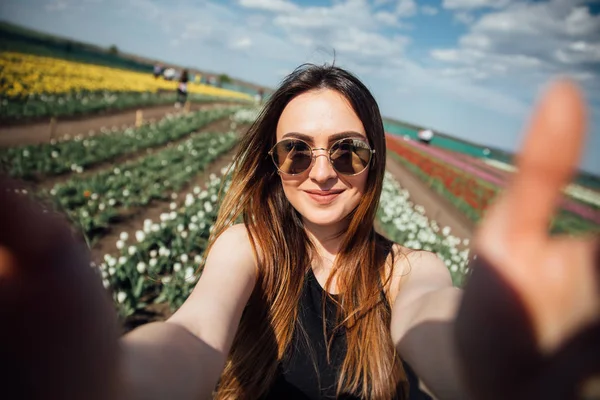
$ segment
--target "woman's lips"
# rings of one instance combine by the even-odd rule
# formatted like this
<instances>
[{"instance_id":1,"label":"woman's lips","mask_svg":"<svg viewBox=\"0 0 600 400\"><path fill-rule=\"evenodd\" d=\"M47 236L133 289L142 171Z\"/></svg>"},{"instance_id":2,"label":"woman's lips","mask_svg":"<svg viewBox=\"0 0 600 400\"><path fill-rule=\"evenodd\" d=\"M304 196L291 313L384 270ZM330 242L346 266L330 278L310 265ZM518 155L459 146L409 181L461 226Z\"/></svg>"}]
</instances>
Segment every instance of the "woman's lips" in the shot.
<instances>
[{"instance_id":1,"label":"woman's lips","mask_svg":"<svg viewBox=\"0 0 600 400\"><path fill-rule=\"evenodd\" d=\"M342 190L330 191L305 191L312 200L319 204L323 205L328 204L334 201L343 191Z\"/></svg>"}]
</instances>

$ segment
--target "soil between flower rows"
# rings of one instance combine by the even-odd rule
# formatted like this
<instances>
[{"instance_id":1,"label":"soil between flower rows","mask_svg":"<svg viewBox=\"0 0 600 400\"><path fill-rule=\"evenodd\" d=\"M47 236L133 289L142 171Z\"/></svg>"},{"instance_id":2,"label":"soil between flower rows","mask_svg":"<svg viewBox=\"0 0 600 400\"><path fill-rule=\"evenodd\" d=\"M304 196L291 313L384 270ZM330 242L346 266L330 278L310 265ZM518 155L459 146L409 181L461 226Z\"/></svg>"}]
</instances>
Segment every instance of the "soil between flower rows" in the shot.
<instances>
[{"instance_id":1,"label":"soil between flower rows","mask_svg":"<svg viewBox=\"0 0 600 400\"><path fill-rule=\"evenodd\" d=\"M30 144L47 143L53 138L57 139L66 135L86 134L91 131L97 131L104 127L110 128L114 127L121 128L131 127L135 125L137 109L112 114L91 116L86 118L57 120L55 131L51 138L50 118L43 122L0 127L0 147L7 147ZM156 121L170 114L184 112L171 105L141 108L144 123ZM239 103L223 102L211 102L207 103L191 103L190 111L204 110L233 105L239 105Z\"/></svg>"}]
</instances>

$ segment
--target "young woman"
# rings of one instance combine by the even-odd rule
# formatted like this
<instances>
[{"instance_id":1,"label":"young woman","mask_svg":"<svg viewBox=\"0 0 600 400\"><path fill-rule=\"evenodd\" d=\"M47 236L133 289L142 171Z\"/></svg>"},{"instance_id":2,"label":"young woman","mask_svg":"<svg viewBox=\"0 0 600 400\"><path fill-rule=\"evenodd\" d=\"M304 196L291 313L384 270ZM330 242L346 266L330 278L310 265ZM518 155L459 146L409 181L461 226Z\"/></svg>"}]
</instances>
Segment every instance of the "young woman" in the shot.
<instances>
[{"instance_id":1,"label":"young woman","mask_svg":"<svg viewBox=\"0 0 600 400\"><path fill-rule=\"evenodd\" d=\"M365 86L355 77L338 67L303 66L288 77L272 96L240 145L232 182L222 205L201 278L189 299L167 322L146 324L117 341L114 313L98 283L64 227L7 190L0 192L0 264L0 300L1 320L13 329L0 329L1 354L8 365L4 390L16 389L26 398L261 399L289 398L402 399L423 398L416 375L438 399L573 398L589 375L600 370L597 340L600 324L596 239L547 239L546 228L561 189L576 165L585 129L582 98L572 84L563 81L553 86L535 115L519 163L520 170L501 200L489 212L474 243L479 261L464 294L452 287L448 271L434 254L407 249L375 233L373 225L385 168L385 138L377 104Z\"/></svg>"},{"instance_id":2,"label":"young woman","mask_svg":"<svg viewBox=\"0 0 600 400\"><path fill-rule=\"evenodd\" d=\"M339 68L308 66L299 69L288 77L267 103L258 119L242 140L231 185L222 205L201 283L188 302L170 320L193 330L199 321L198 305L211 303L223 295L234 309L224 308L217 310L223 324L245 306L217 392L217 398L290 398L296 392L300 398L334 398L341 395L369 399L407 398L409 388L418 389L416 379L410 385L397 348L413 317L412 301L426 291L441 290L447 292L440 313L452 315L459 296L443 263L431 253L409 251L377 234L373 228L385 171L386 153L384 130L376 101L365 86L354 76ZM213 319L213 327L221 348L232 329L219 329ZM233 281L224 280L223 265L236 272ZM439 382L441 391L457 391L453 383ZM428 368L417 360L409 360L419 369ZM243 218L243 224L228 227L239 217ZM246 249L233 255L231 247ZM223 293L224 286L232 289Z\"/></svg>"}]
</instances>

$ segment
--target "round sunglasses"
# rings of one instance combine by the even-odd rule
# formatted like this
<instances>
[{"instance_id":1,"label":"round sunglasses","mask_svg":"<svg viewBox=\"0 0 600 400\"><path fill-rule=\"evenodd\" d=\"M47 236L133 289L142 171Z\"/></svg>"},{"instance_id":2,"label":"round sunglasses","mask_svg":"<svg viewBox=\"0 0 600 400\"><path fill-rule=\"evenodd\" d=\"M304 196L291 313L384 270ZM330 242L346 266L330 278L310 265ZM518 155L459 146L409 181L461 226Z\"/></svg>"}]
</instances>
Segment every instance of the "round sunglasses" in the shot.
<instances>
[{"instance_id":1,"label":"round sunglasses","mask_svg":"<svg viewBox=\"0 0 600 400\"><path fill-rule=\"evenodd\" d=\"M330 163L336 172L348 176L356 175L364 171L370 162L375 150L371 149L368 143L360 139L352 138L344 138L333 143L329 149L321 148L312 148L309 144L302 140L298 139L285 139L275 144L268 154L270 155L277 169L282 173L289 175L298 175L308 170L317 156L313 153L318 150L328 151L327 155Z\"/></svg>"}]
</instances>

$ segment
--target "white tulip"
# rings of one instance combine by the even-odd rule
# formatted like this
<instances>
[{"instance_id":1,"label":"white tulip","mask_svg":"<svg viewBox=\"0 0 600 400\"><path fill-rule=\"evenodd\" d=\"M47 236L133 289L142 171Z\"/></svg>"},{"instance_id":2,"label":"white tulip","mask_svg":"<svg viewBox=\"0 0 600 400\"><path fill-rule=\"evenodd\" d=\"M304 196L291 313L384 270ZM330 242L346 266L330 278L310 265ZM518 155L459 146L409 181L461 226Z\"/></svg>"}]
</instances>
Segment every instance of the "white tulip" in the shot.
<instances>
[{"instance_id":1,"label":"white tulip","mask_svg":"<svg viewBox=\"0 0 600 400\"><path fill-rule=\"evenodd\" d=\"M143 231L139 230L137 230L135 235L138 242L143 242L145 238L145 233Z\"/></svg>"},{"instance_id":2,"label":"white tulip","mask_svg":"<svg viewBox=\"0 0 600 400\"><path fill-rule=\"evenodd\" d=\"M190 267L187 267L184 274L185 278L183 278L187 281L188 280L192 280L192 278L195 278L194 273L195 275L195 271L194 268Z\"/></svg>"},{"instance_id":3,"label":"white tulip","mask_svg":"<svg viewBox=\"0 0 600 400\"><path fill-rule=\"evenodd\" d=\"M125 292L119 291L117 295L117 299L118 303L122 303L126 300L127 296Z\"/></svg>"},{"instance_id":4,"label":"white tulip","mask_svg":"<svg viewBox=\"0 0 600 400\"><path fill-rule=\"evenodd\" d=\"M141 274L143 274L146 270L146 264L143 262L139 262L136 267L137 271Z\"/></svg>"}]
</instances>

